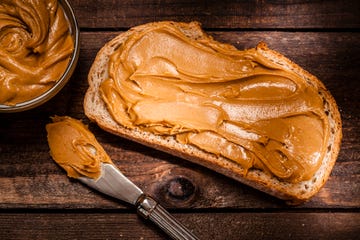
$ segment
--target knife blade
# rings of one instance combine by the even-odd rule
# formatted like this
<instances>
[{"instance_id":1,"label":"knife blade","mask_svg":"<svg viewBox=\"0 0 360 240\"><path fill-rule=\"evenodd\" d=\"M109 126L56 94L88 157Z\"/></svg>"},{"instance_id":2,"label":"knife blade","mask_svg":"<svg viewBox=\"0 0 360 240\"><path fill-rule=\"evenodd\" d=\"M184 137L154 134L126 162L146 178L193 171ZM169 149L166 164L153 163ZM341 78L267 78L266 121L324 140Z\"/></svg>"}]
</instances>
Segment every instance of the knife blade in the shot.
<instances>
[{"instance_id":1,"label":"knife blade","mask_svg":"<svg viewBox=\"0 0 360 240\"><path fill-rule=\"evenodd\" d=\"M98 191L110 196L118 199L133 205L135 205L140 197L140 196L144 194L142 190L140 189L118 170L114 165L101 163L101 174L99 178L94 180L93 178L83 177L77 178L82 182Z\"/></svg>"},{"instance_id":2,"label":"knife blade","mask_svg":"<svg viewBox=\"0 0 360 240\"><path fill-rule=\"evenodd\" d=\"M194 240L198 239L195 235L173 217L158 203L154 199L147 195L124 175L116 166L106 163L101 163L101 174L99 178L95 179L84 177L78 178L81 182L94 189L107 195L136 206L138 214L144 218L148 219L157 225L166 233L175 240Z\"/></svg>"}]
</instances>

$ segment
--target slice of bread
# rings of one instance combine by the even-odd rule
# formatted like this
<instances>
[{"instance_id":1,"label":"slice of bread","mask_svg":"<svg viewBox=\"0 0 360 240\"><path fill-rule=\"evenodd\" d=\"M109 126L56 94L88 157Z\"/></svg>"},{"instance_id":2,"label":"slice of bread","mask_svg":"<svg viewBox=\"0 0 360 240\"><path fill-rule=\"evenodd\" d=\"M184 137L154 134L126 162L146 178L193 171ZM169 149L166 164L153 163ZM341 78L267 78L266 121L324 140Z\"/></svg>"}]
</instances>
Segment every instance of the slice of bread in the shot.
<instances>
[{"instance_id":1,"label":"slice of bread","mask_svg":"<svg viewBox=\"0 0 360 240\"><path fill-rule=\"evenodd\" d=\"M169 153L203 166L230 177L281 199L285 200L290 204L297 204L307 200L319 191L321 187L325 184L336 161L340 146L342 136L340 115L335 101L322 83L315 77L279 53L270 49L263 43L259 43L255 49L260 54L272 62L282 66L299 75L311 85L318 89L318 93L323 100L326 115L328 119L330 127L330 136L327 145L327 152L322 160L322 164L316 173L310 180L294 183L283 181L269 174L257 169L250 169L247 171L235 162L223 157L206 152L194 146L180 143L173 136L162 136L153 134L142 130L138 128L130 129L120 125L113 119L99 93L99 87L102 81L108 78L108 67L109 57L131 34L141 31L149 26L159 24L155 22L135 27L126 32L120 34L105 45L98 53L88 75L89 87L84 100L84 108L86 116L92 121L96 122L102 129L114 134ZM188 37L192 39L199 40L209 37L202 30L197 22L185 23L165 22L178 28Z\"/></svg>"}]
</instances>

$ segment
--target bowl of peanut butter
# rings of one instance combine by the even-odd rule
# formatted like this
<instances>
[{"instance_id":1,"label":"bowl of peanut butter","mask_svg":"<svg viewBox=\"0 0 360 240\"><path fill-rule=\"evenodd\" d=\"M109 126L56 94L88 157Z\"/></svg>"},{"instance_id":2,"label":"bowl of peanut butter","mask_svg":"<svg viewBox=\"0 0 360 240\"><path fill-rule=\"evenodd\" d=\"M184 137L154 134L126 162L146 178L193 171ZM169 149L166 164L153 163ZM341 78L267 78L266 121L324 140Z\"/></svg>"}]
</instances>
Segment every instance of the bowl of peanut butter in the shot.
<instances>
[{"instance_id":1,"label":"bowl of peanut butter","mask_svg":"<svg viewBox=\"0 0 360 240\"><path fill-rule=\"evenodd\" d=\"M79 30L73 10L67 0L2 0L0 3L0 112L16 112L28 110L38 106L46 102L56 95L67 83L75 70L79 54Z\"/></svg>"}]
</instances>

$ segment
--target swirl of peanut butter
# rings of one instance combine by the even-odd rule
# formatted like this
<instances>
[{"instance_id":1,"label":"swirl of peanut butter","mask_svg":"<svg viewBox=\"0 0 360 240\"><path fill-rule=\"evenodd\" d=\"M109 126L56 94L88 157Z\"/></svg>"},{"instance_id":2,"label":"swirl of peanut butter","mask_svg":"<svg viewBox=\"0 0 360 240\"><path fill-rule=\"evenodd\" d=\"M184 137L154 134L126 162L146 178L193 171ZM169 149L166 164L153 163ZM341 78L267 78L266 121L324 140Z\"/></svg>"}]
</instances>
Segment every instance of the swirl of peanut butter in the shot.
<instances>
[{"instance_id":1,"label":"swirl of peanut butter","mask_svg":"<svg viewBox=\"0 0 360 240\"><path fill-rule=\"evenodd\" d=\"M97 141L95 137L81 121L66 116L62 117L57 116L52 118L53 122L46 125L46 129L48 134L48 142L52 158L64 169L65 169L69 177L78 178L83 176L96 179L101 175L101 162L113 164L110 158L102 147Z\"/></svg>"},{"instance_id":2,"label":"swirl of peanut butter","mask_svg":"<svg viewBox=\"0 0 360 240\"><path fill-rule=\"evenodd\" d=\"M227 158L238 163L247 171L251 168L261 169L285 181L294 182L310 179L319 167L326 150L328 126L324 113L323 103L316 88L308 84L303 78L279 65L273 63L259 54L253 49L241 51L232 46L215 41L210 37L204 34L201 39L193 40L171 24L165 22L150 25L141 31L134 31L122 45L111 55L109 65L109 78L102 83L100 91L110 113L118 123L129 128L137 128L161 135L173 135L179 142L193 145L210 153Z\"/></svg>"},{"instance_id":3,"label":"swirl of peanut butter","mask_svg":"<svg viewBox=\"0 0 360 240\"><path fill-rule=\"evenodd\" d=\"M0 3L0 104L13 105L32 99L42 94L54 85L61 77L67 66L74 48L73 40L70 34L69 24L59 3L55 0L2 0Z\"/></svg>"}]
</instances>

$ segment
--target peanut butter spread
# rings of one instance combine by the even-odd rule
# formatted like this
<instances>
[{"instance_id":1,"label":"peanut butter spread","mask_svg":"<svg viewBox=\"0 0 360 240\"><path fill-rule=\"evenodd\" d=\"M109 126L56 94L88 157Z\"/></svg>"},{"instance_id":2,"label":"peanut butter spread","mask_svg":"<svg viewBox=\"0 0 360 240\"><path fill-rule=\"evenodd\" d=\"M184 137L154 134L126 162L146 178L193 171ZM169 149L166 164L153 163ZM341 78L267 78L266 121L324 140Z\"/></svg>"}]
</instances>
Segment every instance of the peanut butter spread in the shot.
<instances>
[{"instance_id":1,"label":"peanut butter spread","mask_svg":"<svg viewBox=\"0 0 360 240\"><path fill-rule=\"evenodd\" d=\"M69 60L74 48L74 44L69 31L69 24L59 3L55 0L1 0L0 5L0 104L13 105L32 99L40 95L51 87L60 79L68 64Z\"/></svg>"},{"instance_id":2,"label":"peanut butter spread","mask_svg":"<svg viewBox=\"0 0 360 240\"><path fill-rule=\"evenodd\" d=\"M110 113L118 123L130 129L137 128L159 135L173 135L179 142L193 145L203 150L239 163L247 171L251 168L260 169L286 181L295 182L311 178L320 165L326 150L328 123L325 117L323 103L316 88L294 73L270 61L252 49L241 51L230 45L220 43L205 35L196 40L188 37L176 27L166 22L150 26L141 31L134 31L111 56L109 62L109 78L102 83L100 91Z\"/></svg>"},{"instance_id":3,"label":"peanut butter spread","mask_svg":"<svg viewBox=\"0 0 360 240\"><path fill-rule=\"evenodd\" d=\"M110 158L99 143L97 141L95 137L81 121L68 117L57 117L53 117L53 123L46 124L46 128L48 135L48 142L50 149L51 156L60 166L66 170L69 177L77 178L84 176L95 179L99 177L101 173L101 162L113 164Z\"/></svg>"}]
</instances>

